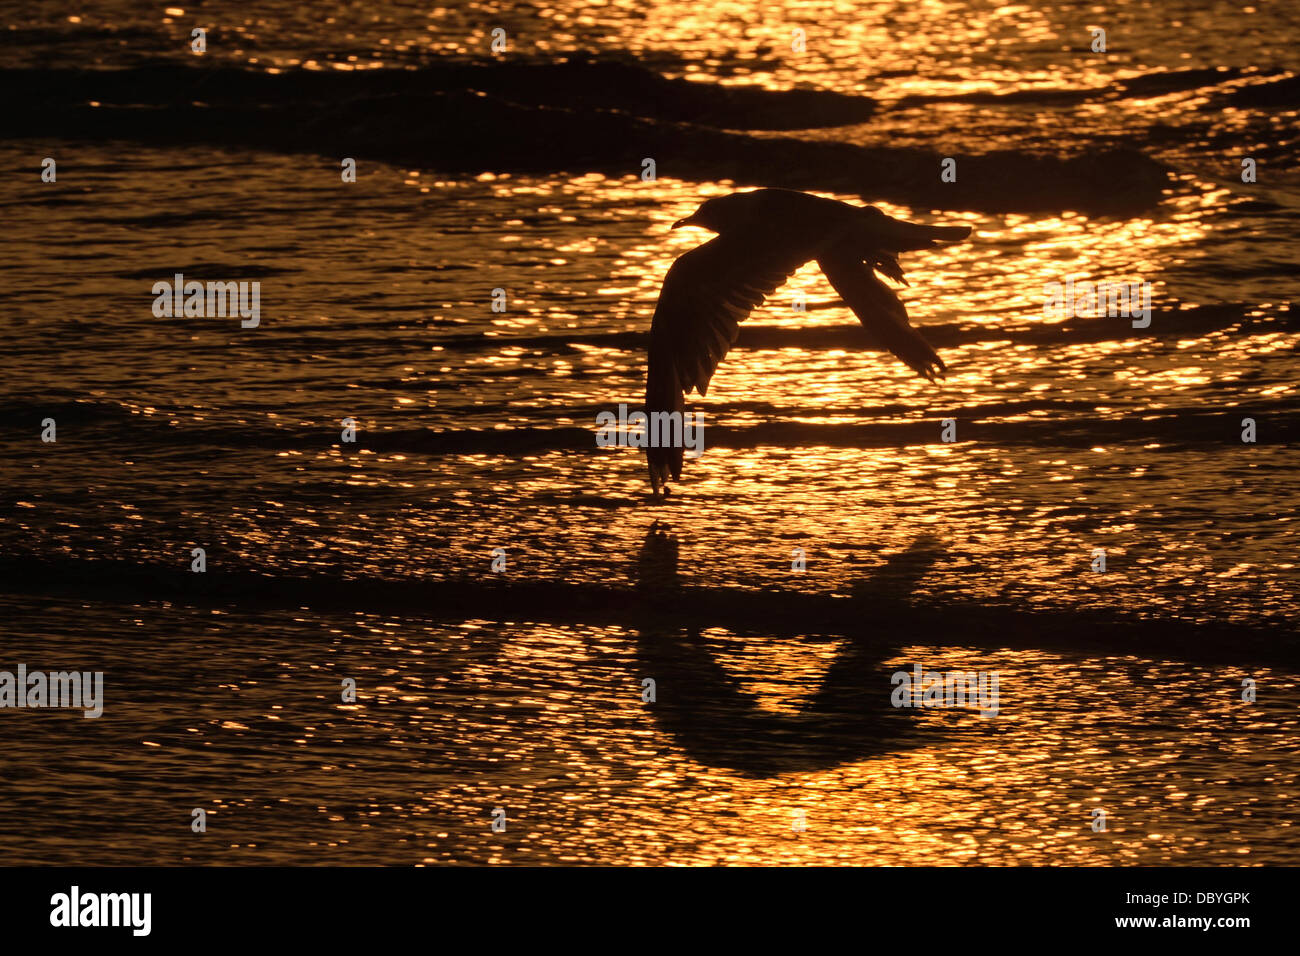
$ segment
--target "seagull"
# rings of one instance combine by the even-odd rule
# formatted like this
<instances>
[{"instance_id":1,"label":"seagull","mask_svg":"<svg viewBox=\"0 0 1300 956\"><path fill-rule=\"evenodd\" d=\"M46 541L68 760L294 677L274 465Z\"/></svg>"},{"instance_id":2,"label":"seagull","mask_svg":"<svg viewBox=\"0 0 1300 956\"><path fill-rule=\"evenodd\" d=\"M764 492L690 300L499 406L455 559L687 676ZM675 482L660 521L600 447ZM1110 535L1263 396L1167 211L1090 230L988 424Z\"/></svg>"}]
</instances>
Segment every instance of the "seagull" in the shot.
<instances>
[{"instance_id":1,"label":"seagull","mask_svg":"<svg viewBox=\"0 0 1300 956\"><path fill-rule=\"evenodd\" d=\"M672 229L695 225L716 232L718 236L679 256L667 272L652 321L647 372L646 411L653 422L655 413L685 412L685 397L693 388L703 397L719 364L739 336L739 323L808 261L816 259L823 274L870 334L916 372L932 382L947 369L935 351L909 323L903 303L874 273L906 285L897 254L968 238L971 230L965 226L929 226L894 219L873 206L862 207L793 190L766 188L707 199L693 214L674 223ZM651 447L647 441L646 452L652 491L658 497L670 478L680 481L683 447Z\"/></svg>"}]
</instances>

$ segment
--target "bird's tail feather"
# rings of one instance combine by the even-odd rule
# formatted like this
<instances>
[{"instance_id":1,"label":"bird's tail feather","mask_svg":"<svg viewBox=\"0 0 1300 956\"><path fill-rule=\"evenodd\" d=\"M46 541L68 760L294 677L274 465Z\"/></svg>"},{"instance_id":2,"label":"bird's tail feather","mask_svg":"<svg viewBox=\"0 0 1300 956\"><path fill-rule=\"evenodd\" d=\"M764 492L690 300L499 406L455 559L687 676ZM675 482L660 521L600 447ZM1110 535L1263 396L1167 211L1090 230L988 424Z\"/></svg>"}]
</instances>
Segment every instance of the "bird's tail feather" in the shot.
<instances>
[{"instance_id":1,"label":"bird's tail feather","mask_svg":"<svg viewBox=\"0 0 1300 956\"><path fill-rule=\"evenodd\" d=\"M941 241L960 241L969 237L972 228L965 226L935 226L912 223L882 215L867 220L864 239L869 247L884 247L895 253L929 248Z\"/></svg>"}]
</instances>

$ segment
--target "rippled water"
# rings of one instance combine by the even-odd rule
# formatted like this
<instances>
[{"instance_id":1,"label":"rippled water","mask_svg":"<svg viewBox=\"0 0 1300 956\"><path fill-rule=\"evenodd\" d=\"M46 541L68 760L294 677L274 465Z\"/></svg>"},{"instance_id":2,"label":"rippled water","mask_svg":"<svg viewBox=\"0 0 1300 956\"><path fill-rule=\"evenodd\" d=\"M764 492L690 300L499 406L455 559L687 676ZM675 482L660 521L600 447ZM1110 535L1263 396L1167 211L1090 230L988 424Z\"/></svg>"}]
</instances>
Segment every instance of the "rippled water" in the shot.
<instances>
[{"instance_id":1,"label":"rippled water","mask_svg":"<svg viewBox=\"0 0 1300 956\"><path fill-rule=\"evenodd\" d=\"M26 771L0 787L0 835L14 862L1229 863L1295 863L1297 574L1293 288L1300 184L1266 162L1258 185L1236 182L1241 132L1295 125L1295 111L1216 113L1207 139L1189 116L1211 98L1294 67L1294 13L1199 4L1181 22L1134 4L1106 23L1115 56L1087 62L1089 8L965 4L711 8L674 5L429 10L268 6L256 16L205 4L216 59L259 67L339 60L388 65L481 52L498 21L536 59L574 50L629 50L665 73L869 93L888 105L877 122L806 134L855 143L1027 149L1072 134L1099 148L1135 125L1175 130L1145 145L1175 172L1160 206L1124 216L943 210L878 202L894 216L973 226L969 242L905 256L907 308L951 370L935 387L862 342L851 315L811 265L752 317L703 400L706 450L665 503L651 501L639 452L594 447L595 415L643 392L645 335L663 272L703 235L667 226L731 183L588 173L459 175L362 161L356 185L339 184L337 159L206 144L10 139L0 142L8 239L0 248L10 354L1 390L5 654L0 668L105 670L105 716L1 711L7 756ZM175 52L194 17L110 3L74 23L31 12L13 19L3 66L122 66ZM639 606L584 617L577 586L639 594L654 523L674 540L673 580L743 606L748 593L862 601L862 626L662 619ZM1001 673L1001 714L887 708L891 673L914 664ZM262 324L152 317L152 283L173 275L261 281ZM1153 324L1042 318L1043 283L1067 278L1151 280ZM94 562L184 575L193 546L207 549L210 579L259 574L273 583L256 605L118 574L94 599L58 582ZM1171 70L1226 67L1240 75L1066 106L934 99L1040 88L1091 88ZM1136 618L1157 629L1136 655L1108 631ZM792 24L809 28L807 57L776 56ZM463 608L424 598L424 586L467 587ZM398 587L397 604L356 596L378 581ZM57 188L35 175L43 155L59 157ZM189 833L191 808L211 813L207 835ZM355 447L338 441L346 417L360 425ZM57 444L38 441L43 418L58 421ZM341 679L357 681L359 701L340 703ZM505 577L489 570L494 547L507 550ZM1242 418L1257 420L1259 442L1241 442ZM1091 833L1092 809L1106 809L1109 832ZM507 833L490 832L493 808L507 809ZM1258 681L1258 702L1241 702L1243 679ZM509 311L490 311L496 287L508 290ZM956 420L957 442L940 441L941 420Z\"/></svg>"},{"instance_id":2,"label":"rippled water","mask_svg":"<svg viewBox=\"0 0 1300 956\"><path fill-rule=\"evenodd\" d=\"M990 864L1287 863L1295 858L1296 738L1296 677L1257 667L1248 672L1269 689L1252 708L1236 699L1243 669L1160 664L1130 656L1095 658L906 645L884 655L881 667L989 668L1001 672L1002 710L992 721L969 711L915 710L915 720L885 715L874 731L856 726L851 744L861 752L832 767L816 767L816 744L827 740L826 728L787 717L829 664L835 645L707 632L699 637L742 691L785 725L735 738L732 716L716 693L668 703L669 679L657 704L641 704L640 677L659 635L616 627L558 627L479 620L444 626L393 614L215 613L171 606L122 607L109 640L91 645L86 633L107 633L103 610L69 601L29 610L4 607L10 625L38 635L10 646L10 654L105 669L109 702L100 720L27 711L7 713L10 758L33 770L5 787L0 829L14 861L157 863L371 863L464 862ZM337 675L352 675L364 692L355 707L338 703ZM191 807L210 812L207 834L189 833ZM1091 834L1091 811L1108 810L1109 833ZM490 833L491 810L507 810L507 832ZM783 771L758 762L776 752L789 764ZM795 810L805 811L806 831L792 831ZM677 717L702 733L675 733Z\"/></svg>"}]
</instances>

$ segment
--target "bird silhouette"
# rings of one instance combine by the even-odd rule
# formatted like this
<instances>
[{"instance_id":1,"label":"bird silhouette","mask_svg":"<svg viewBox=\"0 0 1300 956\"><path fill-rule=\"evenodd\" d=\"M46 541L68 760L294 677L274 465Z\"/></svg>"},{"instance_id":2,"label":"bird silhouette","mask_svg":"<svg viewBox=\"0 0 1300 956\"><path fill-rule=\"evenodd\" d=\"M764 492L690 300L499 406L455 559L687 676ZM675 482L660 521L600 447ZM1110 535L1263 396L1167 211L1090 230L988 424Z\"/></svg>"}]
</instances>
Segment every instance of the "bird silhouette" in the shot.
<instances>
[{"instance_id":1,"label":"bird silhouette","mask_svg":"<svg viewBox=\"0 0 1300 956\"><path fill-rule=\"evenodd\" d=\"M646 411L653 423L657 413L685 412L685 397L693 389L703 396L718 365L739 337L739 323L804 264L813 259L871 336L915 371L932 381L947 368L934 350L909 323L904 306L893 291L876 276L876 272L905 285L898 254L969 237L970 227L920 225L892 218L873 206L861 207L792 190L768 188L708 199L691 215L671 227L701 226L719 235L677 258L665 277L652 322L647 372ZM680 480L683 458L681 444L651 447L646 447L651 487L657 496L670 479Z\"/></svg>"}]
</instances>

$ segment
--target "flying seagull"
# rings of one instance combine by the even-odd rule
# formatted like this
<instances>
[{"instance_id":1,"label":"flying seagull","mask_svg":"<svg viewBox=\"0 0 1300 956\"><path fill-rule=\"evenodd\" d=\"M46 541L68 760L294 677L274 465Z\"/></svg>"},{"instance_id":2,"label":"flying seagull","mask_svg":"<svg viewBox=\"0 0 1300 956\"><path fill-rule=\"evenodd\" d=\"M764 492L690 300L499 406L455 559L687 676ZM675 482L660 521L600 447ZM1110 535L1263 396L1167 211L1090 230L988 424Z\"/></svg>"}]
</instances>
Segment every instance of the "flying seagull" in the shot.
<instances>
[{"instance_id":1,"label":"flying seagull","mask_svg":"<svg viewBox=\"0 0 1300 956\"><path fill-rule=\"evenodd\" d=\"M909 323L904 305L875 272L906 285L897 257L899 253L931 247L939 240L953 241L968 238L971 228L920 225L892 218L873 206L860 207L791 190L768 188L708 199L691 215L671 227L701 226L719 235L680 256L667 272L653 318L648 360L646 413L685 412L685 396L693 389L703 396L717 367L739 336L739 323L804 264L812 259L870 334L908 366L931 381L947 370L939 356ZM647 447L649 475L656 496L671 478L680 481L683 447Z\"/></svg>"}]
</instances>

